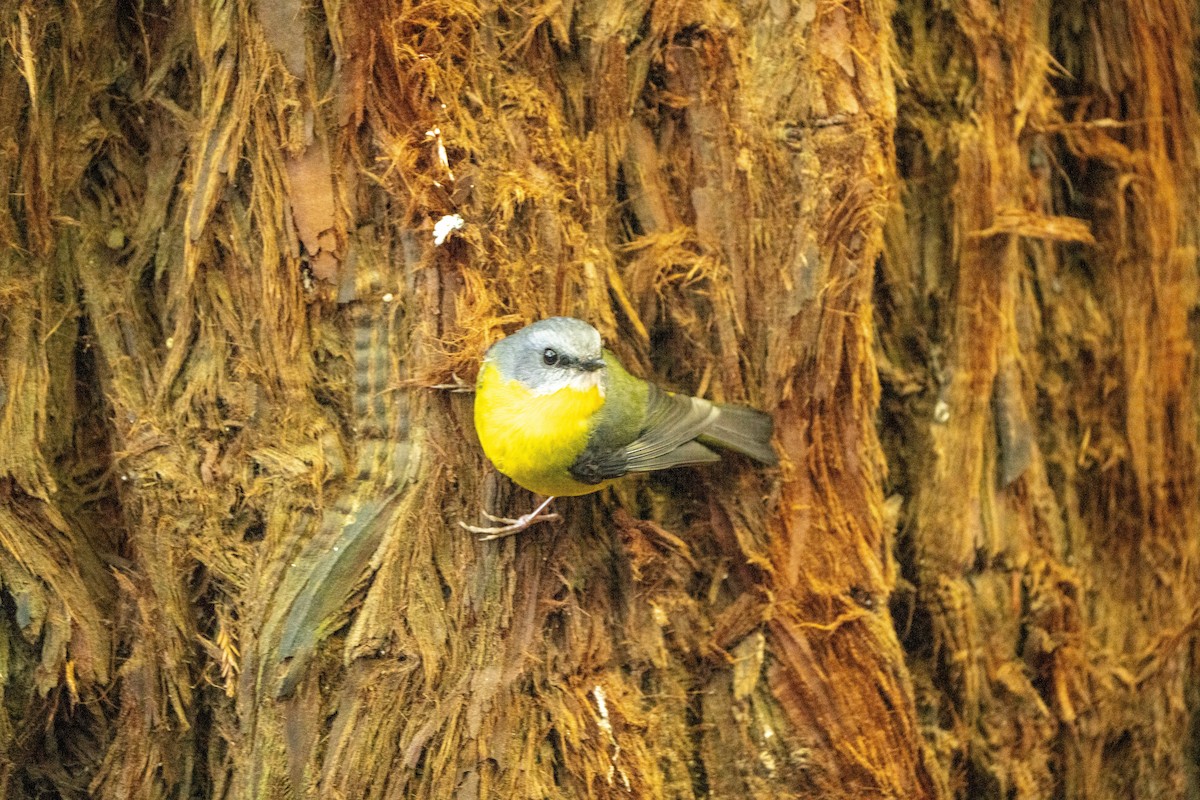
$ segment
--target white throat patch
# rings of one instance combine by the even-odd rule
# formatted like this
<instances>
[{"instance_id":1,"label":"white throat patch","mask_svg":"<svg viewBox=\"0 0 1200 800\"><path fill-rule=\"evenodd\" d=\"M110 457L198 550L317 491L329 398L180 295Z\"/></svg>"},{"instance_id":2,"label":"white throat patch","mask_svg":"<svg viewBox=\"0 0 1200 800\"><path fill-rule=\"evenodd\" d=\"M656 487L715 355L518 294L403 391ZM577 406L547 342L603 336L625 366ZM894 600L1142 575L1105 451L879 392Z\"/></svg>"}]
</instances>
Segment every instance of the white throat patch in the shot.
<instances>
[{"instance_id":1,"label":"white throat patch","mask_svg":"<svg viewBox=\"0 0 1200 800\"><path fill-rule=\"evenodd\" d=\"M533 394L540 396L549 395L566 388L570 388L579 391L588 391L598 387L602 397L604 396L603 369L594 371L559 370L557 375L552 379L544 381L538 386L532 389Z\"/></svg>"}]
</instances>

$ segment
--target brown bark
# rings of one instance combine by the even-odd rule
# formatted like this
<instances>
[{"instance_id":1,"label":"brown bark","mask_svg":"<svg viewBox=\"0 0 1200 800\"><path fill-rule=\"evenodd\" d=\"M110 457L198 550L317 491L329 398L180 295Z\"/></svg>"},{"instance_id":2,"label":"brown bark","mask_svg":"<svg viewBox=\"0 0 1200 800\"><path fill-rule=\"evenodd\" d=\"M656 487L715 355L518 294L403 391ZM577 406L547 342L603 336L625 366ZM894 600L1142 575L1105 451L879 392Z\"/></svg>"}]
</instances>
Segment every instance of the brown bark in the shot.
<instances>
[{"instance_id":1,"label":"brown bark","mask_svg":"<svg viewBox=\"0 0 1200 800\"><path fill-rule=\"evenodd\" d=\"M0 178L10 199L0 210L0 786L4 797L178 797L1151 798L1195 795L1200 484L1197 474L1196 102L1192 8L1179 0L1080 2L919 2L467 4L450 0L58 5L0 2L7 57L0 71ZM733 457L717 468L632 478L597 496L558 502L565 521L498 543L480 543L456 526L479 511L523 512L531 498L491 471L474 442L468 389L483 348L528 320L564 312L591 320L632 370L678 389L772 411L782 464L770 471ZM435 245L434 221L457 213L464 225Z\"/></svg>"},{"instance_id":2,"label":"brown bark","mask_svg":"<svg viewBox=\"0 0 1200 800\"><path fill-rule=\"evenodd\" d=\"M937 745L956 796L1086 797L1187 797L1196 792L1195 695L1198 518L1195 326L1187 322L1197 305L1196 222L1180 211L1196 202L1197 131L1191 17L1197 9L1170 0L1159 3L965 3L951 11L907 4L896 19L909 76L897 137L907 203L894 218L880 285L886 418L897 423L896 435L885 441L898 492L913 498L905 521L912 558L903 560L912 588L896 604L909 619L905 640L928 735ZM939 60L949 65L942 74L927 68Z\"/></svg>"}]
</instances>

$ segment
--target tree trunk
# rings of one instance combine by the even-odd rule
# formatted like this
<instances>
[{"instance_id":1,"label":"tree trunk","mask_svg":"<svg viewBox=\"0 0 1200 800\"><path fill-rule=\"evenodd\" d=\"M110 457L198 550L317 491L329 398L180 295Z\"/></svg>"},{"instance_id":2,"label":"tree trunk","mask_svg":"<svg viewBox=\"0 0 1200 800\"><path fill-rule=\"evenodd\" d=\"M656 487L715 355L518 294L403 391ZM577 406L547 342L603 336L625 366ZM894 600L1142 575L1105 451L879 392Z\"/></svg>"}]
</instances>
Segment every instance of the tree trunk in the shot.
<instances>
[{"instance_id":1,"label":"tree trunk","mask_svg":"<svg viewBox=\"0 0 1200 800\"><path fill-rule=\"evenodd\" d=\"M1200 486L1197 461L1197 120L1192 6L1176 0L893 2L471 4L452 2L6 3L0 97L0 180L10 195L0 213L0 790L3 797L694 798L1198 798ZM744 459L628 479L598 495L555 501L563 520L499 542L479 542L456 523L529 510L533 498L491 470L474 437L469 389L484 348L528 321L558 313L590 320L631 370L669 388L771 411L781 466L765 470Z\"/></svg>"},{"instance_id":2,"label":"tree trunk","mask_svg":"<svg viewBox=\"0 0 1200 800\"><path fill-rule=\"evenodd\" d=\"M1195 208L1198 142L1191 19L1198 9L1179 2L1027 2L968 2L946 12L918 3L903 5L895 24L910 81L902 95L897 139L904 208L893 216L877 294L885 391L881 417L895 491L905 499L904 588L893 600L928 737L938 749L957 797L1196 797L1198 542L1196 342L1197 277Z\"/></svg>"}]
</instances>

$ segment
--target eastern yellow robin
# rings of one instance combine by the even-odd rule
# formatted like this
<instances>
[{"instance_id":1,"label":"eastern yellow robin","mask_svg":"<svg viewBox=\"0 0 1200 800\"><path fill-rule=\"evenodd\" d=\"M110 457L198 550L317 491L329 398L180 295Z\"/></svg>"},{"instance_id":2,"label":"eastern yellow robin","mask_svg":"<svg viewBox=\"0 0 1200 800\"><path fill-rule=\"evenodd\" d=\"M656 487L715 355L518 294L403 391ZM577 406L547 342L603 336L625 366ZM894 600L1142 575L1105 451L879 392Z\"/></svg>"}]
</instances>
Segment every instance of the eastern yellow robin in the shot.
<instances>
[{"instance_id":1,"label":"eastern yellow robin","mask_svg":"<svg viewBox=\"0 0 1200 800\"><path fill-rule=\"evenodd\" d=\"M515 520L484 515L504 525L493 527L462 526L489 539L510 535L555 515L541 515L554 497L592 494L624 474L718 461L712 446L734 450L770 466L778 462L770 442L773 427L771 417L755 409L717 404L703 399L669 392L628 373L611 352L603 348L598 330L576 318L556 317L535 322L494 344L484 356L476 387L474 422L483 450L497 470L531 492L548 496L535 510Z\"/></svg>"}]
</instances>

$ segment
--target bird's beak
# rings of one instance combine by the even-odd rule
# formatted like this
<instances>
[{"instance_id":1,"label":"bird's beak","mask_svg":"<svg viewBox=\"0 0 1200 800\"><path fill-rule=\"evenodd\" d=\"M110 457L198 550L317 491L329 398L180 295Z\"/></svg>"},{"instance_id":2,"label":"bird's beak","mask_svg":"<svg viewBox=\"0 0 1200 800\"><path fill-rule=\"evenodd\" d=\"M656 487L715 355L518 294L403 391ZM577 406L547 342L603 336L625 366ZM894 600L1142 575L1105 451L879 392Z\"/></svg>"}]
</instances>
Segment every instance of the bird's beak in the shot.
<instances>
[{"instance_id":1,"label":"bird's beak","mask_svg":"<svg viewBox=\"0 0 1200 800\"><path fill-rule=\"evenodd\" d=\"M603 358L580 362L580 366L584 371L591 372L601 369L606 365Z\"/></svg>"}]
</instances>

